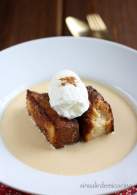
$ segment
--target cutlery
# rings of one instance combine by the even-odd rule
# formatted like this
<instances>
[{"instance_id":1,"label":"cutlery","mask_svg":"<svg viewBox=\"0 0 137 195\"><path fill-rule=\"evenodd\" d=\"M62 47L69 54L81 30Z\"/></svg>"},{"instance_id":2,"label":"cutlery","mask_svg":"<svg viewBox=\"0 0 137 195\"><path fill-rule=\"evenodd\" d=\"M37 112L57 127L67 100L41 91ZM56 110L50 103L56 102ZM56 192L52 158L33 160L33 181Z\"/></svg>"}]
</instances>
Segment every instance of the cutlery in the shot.
<instances>
[{"instance_id":1,"label":"cutlery","mask_svg":"<svg viewBox=\"0 0 137 195\"><path fill-rule=\"evenodd\" d=\"M69 17L66 18L65 21L68 28L71 34L76 37L85 36L91 36L91 31L88 24L85 22L74 17L69 16Z\"/></svg>"},{"instance_id":2,"label":"cutlery","mask_svg":"<svg viewBox=\"0 0 137 195\"><path fill-rule=\"evenodd\" d=\"M68 16L70 17L66 17L65 21L68 28L71 34L76 37L85 36L89 36L99 38L110 40L111 40L111 38L106 25L100 16L101 15L95 14L88 14L87 17L88 24L85 22L81 20L74 17Z\"/></svg>"},{"instance_id":3,"label":"cutlery","mask_svg":"<svg viewBox=\"0 0 137 195\"><path fill-rule=\"evenodd\" d=\"M87 20L90 28L92 32L93 37L105 39L109 40L113 40L112 39L110 36L108 29L106 25L99 14L91 14L87 15Z\"/></svg>"}]
</instances>

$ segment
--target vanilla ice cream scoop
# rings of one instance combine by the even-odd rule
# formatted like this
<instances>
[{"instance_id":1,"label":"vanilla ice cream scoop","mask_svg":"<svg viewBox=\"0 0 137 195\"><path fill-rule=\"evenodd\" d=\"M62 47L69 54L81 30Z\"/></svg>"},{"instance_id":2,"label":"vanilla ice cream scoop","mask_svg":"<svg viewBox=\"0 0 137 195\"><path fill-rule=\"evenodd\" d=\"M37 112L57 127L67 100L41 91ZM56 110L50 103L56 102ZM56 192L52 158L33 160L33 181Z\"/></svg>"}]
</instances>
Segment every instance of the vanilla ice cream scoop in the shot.
<instances>
[{"instance_id":1,"label":"vanilla ice cream scoop","mask_svg":"<svg viewBox=\"0 0 137 195\"><path fill-rule=\"evenodd\" d=\"M60 116L65 117L69 119L72 119L81 116L84 112L88 110L89 106L88 93L86 88L84 84L78 76L73 72L69 70L63 70L55 75L52 79L49 85L48 91L50 104L51 106Z\"/></svg>"}]
</instances>

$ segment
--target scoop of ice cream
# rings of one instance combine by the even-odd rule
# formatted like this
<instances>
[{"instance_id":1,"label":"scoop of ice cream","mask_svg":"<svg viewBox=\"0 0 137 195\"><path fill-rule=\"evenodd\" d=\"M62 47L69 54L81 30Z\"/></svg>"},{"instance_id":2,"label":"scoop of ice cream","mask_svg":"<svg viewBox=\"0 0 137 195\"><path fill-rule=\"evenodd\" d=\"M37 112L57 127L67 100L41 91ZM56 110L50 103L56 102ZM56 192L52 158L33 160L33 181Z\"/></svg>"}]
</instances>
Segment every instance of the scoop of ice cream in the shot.
<instances>
[{"instance_id":1,"label":"scoop of ice cream","mask_svg":"<svg viewBox=\"0 0 137 195\"><path fill-rule=\"evenodd\" d=\"M60 116L65 117L69 119L72 119L81 116L84 112L88 110L89 106L88 93L86 88L84 84L81 80L78 75L77 75L73 72L69 70L63 70L55 75L52 79L49 85L48 91L50 104L51 106Z\"/></svg>"}]
</instances>

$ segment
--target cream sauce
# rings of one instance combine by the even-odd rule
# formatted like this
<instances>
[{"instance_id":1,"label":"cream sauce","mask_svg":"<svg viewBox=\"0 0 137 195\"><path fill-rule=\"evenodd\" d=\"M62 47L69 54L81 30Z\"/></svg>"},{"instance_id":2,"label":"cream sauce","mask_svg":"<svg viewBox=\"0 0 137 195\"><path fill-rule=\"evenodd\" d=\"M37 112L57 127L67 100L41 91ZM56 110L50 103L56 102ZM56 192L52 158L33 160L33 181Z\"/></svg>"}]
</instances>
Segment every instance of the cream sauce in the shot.
<instances>
[{"instance_id":1,"label":"cream sauce","mask_svg":"<svg viewBox=\"0 0 137 195\"><path fill-rule=\"evenodd\" d=\"M34 168L51 173L66 175L77 175L89 173L101 170L110 166L116 163L125 157L132 149L136 143L137 139L137 119L136 115L125 99L114 91L107 87L101 84L90 81L86 81L86 84L90 84L98 90L110 104L114 115L114 119L115 131L111 134L102 136L91 141L87 143L79 143L67 146L61 149L56 149L52 148L38 128L34 124L31 119L28 115L26 108L26 101L25 97L26 93L24 92L16 96L8 105L5 111L2 119L0 124L1 128L1 134L6 146L11 153L20 160L26 164ZM39 92L45 92L47 89L49 83L45 82L31 88L32 89Z\"/></svg>"}]
</instances>

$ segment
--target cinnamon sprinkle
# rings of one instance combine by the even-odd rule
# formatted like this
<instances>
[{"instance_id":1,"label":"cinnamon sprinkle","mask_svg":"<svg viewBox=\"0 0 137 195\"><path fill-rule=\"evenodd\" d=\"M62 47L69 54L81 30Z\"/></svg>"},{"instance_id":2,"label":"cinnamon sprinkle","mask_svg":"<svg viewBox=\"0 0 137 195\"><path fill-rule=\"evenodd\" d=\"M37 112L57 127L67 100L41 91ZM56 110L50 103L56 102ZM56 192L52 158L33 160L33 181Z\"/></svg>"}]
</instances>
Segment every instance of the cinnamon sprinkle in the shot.
<instances>
[{"instance_id":1,"label":"cinnamon sprinkle","mask_svg":"<svg viewBox=\"0 0 137 195\"><path fill-rule=\"evenodd\" d=\"M72 76L69 76L65 77L58 79L61 80L61 85L64 86L67 84L70 84L75 86L76 88L76 78Z\"/></svg>"}]
</instances>

